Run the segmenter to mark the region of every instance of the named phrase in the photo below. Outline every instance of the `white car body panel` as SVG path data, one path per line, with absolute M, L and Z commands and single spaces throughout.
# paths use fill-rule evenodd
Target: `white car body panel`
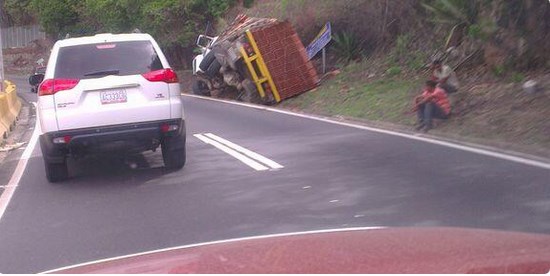
M 57 92 L 54 98 L 58 130 L 74 129 L 110 125 L 124 124 L 138 122 L 162 120 L 171 118 L 170 109 L 170 98 L 168 84 L 163 82 L 149 82 L 141 76 L 107 76 L 102 78 L 81 80 L 74 89 Z M 100 93 L 107 91 L 117 91 L 125 90 L 128 102 L 101 104 Z

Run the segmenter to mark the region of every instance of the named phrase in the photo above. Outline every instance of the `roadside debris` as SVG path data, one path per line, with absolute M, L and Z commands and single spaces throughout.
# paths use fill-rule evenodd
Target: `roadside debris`
M 534 94 L 541 91 L 541 90 L 538 83 L 534 80 L 527 80 L 522 86 L 524 91 L 529 94 Z
M 0 152 L 8 152 L 21 147 L 27 143 L 25 142 L 19 142 L 11 144 L 6 144 L 2 146 L 0 146 Z

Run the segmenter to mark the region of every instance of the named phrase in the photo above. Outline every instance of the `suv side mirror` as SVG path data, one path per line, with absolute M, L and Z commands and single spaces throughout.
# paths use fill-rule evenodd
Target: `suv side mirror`
M 196 45 L 202 48 L 206 48 L 210 47 L 214 39 L 215 38 L 204 35 L 199 35 L 198 39 L 197 37 Z
M 32 86 L 36 86 L 42 82 L 44 78 L 44 74 L 36 74 L 29 77 L 29 84 Z

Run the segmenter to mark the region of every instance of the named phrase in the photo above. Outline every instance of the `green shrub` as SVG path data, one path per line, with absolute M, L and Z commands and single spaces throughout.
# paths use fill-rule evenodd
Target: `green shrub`
M 254 0 L 243 0 L 243 6 L 246 8 L 251 8 L 253 6 Z
M 497 65 L 492 68 L 492 70 L 493 74 L 498 77 L 499 77 L 503 76 L 506 70 L 505 66 L 503 65 Z
M 407 49 L 410 39 L 409 40 L 409 35 L 405 34 L 406 35 L 399 35 L 396 40 L 396 45 L 395 50 L 397 55 L 401 56 L 407 53 Z
M 426 58 L 425 54 L 422 53 L 417 51 L 416 53 L 409 57 L 407 64 L 407 65 L 409 69 L 416 70 L 422 69 L 426 64 Z
M 477 39 L 481 38 L 482 29 L 480 25 L 475 24 L 468 26 L 468 31 L 467 31 L 469 36 L 475 39 Z
M 486 19 L 481 19 L 479 23 L 480 24 L 473 24 L 467 27 L 467 35 L 475 39 L 479 39 L 483 41 L 486 41 L 490 36 L 496 32 L 497 28 L 494 22 L 491 21 Z
M 386 70 L 386 74 L 390 77 L 391 77 L 401 74 L 402 71 L 400 67 L 398 66 L 393 66 L 391 67 Z
M 523 74 L 518 72 L 514 72 L 510 78 L 512 82 L 517 83 L 518 83 L 522 82 L 525 78 Z
M 345 32 L 341 32 L 336 34 L 333 38 L 334 43 L 333 45 L 340 62 L 348 63 L 353 60 L 357 60 L 361 58 L 362 52 L 362 44 L 360 40 L 352 33 Z
M 421 4 L 425 9 L 433 15 L 433 22 L 455 25 L 464 22 L 469 25 L 475 22 L 479 11 L 482 7 L 487 4 L 486 2 L 474 0 L 423 0 Z

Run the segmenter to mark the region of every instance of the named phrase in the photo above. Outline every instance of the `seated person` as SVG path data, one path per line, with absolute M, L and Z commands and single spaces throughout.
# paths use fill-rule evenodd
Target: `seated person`
M 437 82 L 437 86 L 442 88 L 447 93 L 453 93 L 457 91 L 459 87 L 458 80 L 456 74 L 450 66 L 442 64 L 441 60 L 434 60 L 431 66 L 432 70 L 432 80 Z
M 432 118 L 444 119 L 448 119 L 451 112 L 451 107 L 447 95 L 444 90 L 437 86 L 437 82 L 430 80 L 426 81 L 426 86 L 422 94 L 416 97 L 414 111 L 417 111 L 418 123 L 417 130 L 424 130 L 425 133 L 432 128 Z

